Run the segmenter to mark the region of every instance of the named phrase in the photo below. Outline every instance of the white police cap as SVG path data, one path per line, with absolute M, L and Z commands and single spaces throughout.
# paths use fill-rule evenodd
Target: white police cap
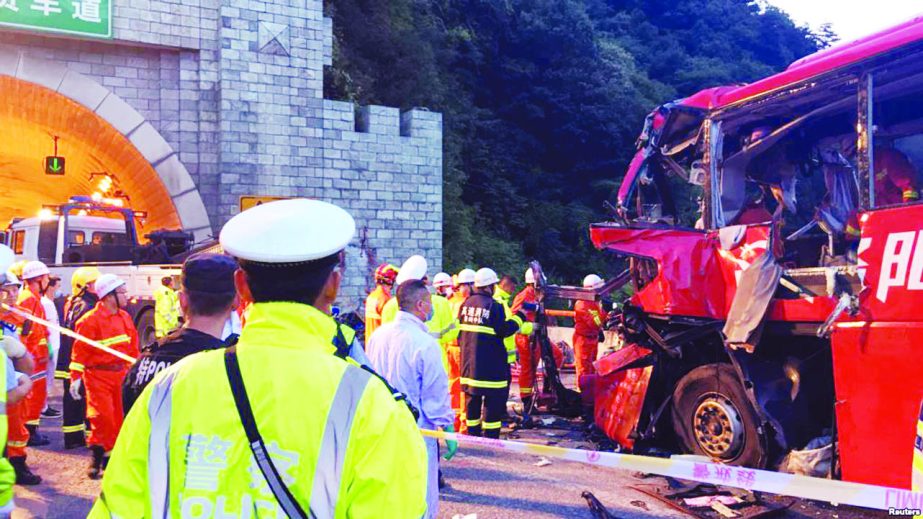
M 340 207 L 323 201 L 303 199 L 291 199 L 270 202 L 251 208 L 235 216 L 224 225 L 219 240 L 222 247 L 227 254 L 245 261 L 274 264 L 307 262 L 331 256 L 343 250 L 355 234 L 356 226 L 353 217 Z

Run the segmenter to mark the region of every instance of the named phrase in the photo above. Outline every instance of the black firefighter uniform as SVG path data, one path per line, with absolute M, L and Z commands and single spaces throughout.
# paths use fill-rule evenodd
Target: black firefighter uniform
M 461 388 L 467 395 L 466 420 L 469 434 L 477 436 L 483 431 L 484 437 L 499 438 L 501 420 L 506 410 L 509 379 L 509 364 L 503 339 L 518 332 L 524 319 L 521 313 L 514 314 L 508 320 L 503 306 L 489 295 L 477 293 L 471 296 L 460 307 L 458 318 L 460 331 L 458 339 L 461 356 Z M 482 404 L 485 410 L 482 418 Z

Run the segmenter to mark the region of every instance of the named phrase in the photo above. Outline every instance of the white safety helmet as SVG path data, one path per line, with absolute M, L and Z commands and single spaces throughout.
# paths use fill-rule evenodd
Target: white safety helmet
M 0 276 L 0 286 L 4 287 L 11 286 L 21 286 L 21 282 L 14 273 L 8 271 L 1 275 Z
M 433 281 L 433 286 L 437 288 L 444 287 L 452 287 L 452 280 L 450 275 L 444 272 L 439 272 L 434 276 Z
M 401 266 L 395 281 L 395 285 L 399 285 L 408 280 L 422 280 L 426 275 L 428 265 L 426 260 L 423 256 L 417 255 L 413 255 L 406 260 Z
M 118 288 L 126 284 L 124 280 L 113 274 L 102 274 L 95 282 L 94 286 L 97 296 L 101 299 L 113 292 Z
M 42 261 L 29 261 L 23 268 L 22 276 L 23 280 L 30 280 L 41 276 L 51 274 L 48 268 Z
M 474 281 L 474 286 L 478 288 L 486 287 L 495 284 L 499 282 L 496 272 L 489 268 L 480 268 L 475 274 Z
M 525 272 L 524 279 L 525 277 L 525 283 L 528 284 L 535 284 L 535 277 L 531 268 L 530 266 Z
M 476 275 L 475 271 L 469 268 L 465 268 L 459 272 L 457 276 L 457 280 L 459 284 L 471 284 L 475 283 Z
M 603 280 L 598 275 L 594 274 L 590 274 L 585 277 L 583 281 L 583 288 L 589 288 L 594 289 L 604 284 Z

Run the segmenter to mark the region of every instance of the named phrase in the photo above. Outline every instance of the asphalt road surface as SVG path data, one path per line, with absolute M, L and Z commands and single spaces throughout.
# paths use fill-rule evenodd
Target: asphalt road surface
M 544 460 L 538 456 L 503 453 L 484 448 L 462 446 L 455 459 L 442 465 L 449 486 L 441 494 L 439 517 L 471 519 L 514 518 L 594 518 L 581 492 L 588 491 L 616 518 L 692 517 L 639 491 L 638 487 L 666 487 L 664 478 L 648 478 L 629 472 L 556 460 Z M 17 508 L 13 518 L 72 518 L 85 517 L 99 491 L 99 483 L 86 478 L 90 456 L 86 449 L 64 451 L 60 429 L 61 419 L 44 419 L 41 430 L 53 440 L 47 447 L 29 449 L 29 464 L 45 481 L 36 487 L 15 487 Z M 512 432 L 515 440 L 574 448 L 590 448 L 577 425 L 560 419 L 546 427 Z M 802 500 L 778 498 L 769 501 L 790 507 L 778 515 L 782 517 L 847 519 L 879 515 L 870 511 L 825 505 Z M 60 410 L 61 388 L 59 383 L 52 394 L 52 405 Z M 718 516 L 709 511 L 710 517 Z

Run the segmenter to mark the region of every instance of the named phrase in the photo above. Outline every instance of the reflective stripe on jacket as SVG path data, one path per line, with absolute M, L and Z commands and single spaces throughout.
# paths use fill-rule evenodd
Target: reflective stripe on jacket
M 29 320 L 25 320 L 22 325 L 22 330 L 20 336 L 22 342 L 30 354 L 38 361 L 48 358 L 47 338 L 48 334 L 46 327 Z M 17 306 L 22 310 L 32 315 L 41 319 L 46 319 L 44 309 L 41 303 L 41 299 L 33 294 L 28 287 L 24 287 L 19 296 Z
M 383 384 L 362 369 L 333 355 L 332 337 L 336 335 L 336 322 L 312 306 L 293 303 L 254 303 L 236 348 L 240 369 L 258 428 L 275 466 L 296 500 L 318 517 L 372 517 L 384 514 L 395 517 L 421 517 L 425 511 L 426 454 L 421 436 L 403 403 L 396 402 Z M 210 517 L 284 517 L 283 512 L 255 464 L 230 391 L 222 350 L 194 354 L 157 375 L 134 405 L 123 426 L 90 517 L 181 517 L 193 512 Z
M 575 334 L 589 337 L 596 338 L 602 329 L 604 317 L 599 302 L 583 301 L 577 301 L 574 306 L 575 318 L 574 316 L 575 324 L 574 330 Z
M 114 314 L 110 313 L 102 302 L 97 302 L 96 306 L 77 321 L 75 328 L 77 333 L 111 348 L 136 358 L 140 355 L 138 334 L 128 313 L 120 309 Z M 96 366 L 107 367 L 118 366 L 127 370 L 130 366 L 127 362 L 106 352 L 93 347 L 81 341 L 74 341 L 71 354 L 70 373 L 71 380 L 76 380 L 82 378 L 83 372 Z

